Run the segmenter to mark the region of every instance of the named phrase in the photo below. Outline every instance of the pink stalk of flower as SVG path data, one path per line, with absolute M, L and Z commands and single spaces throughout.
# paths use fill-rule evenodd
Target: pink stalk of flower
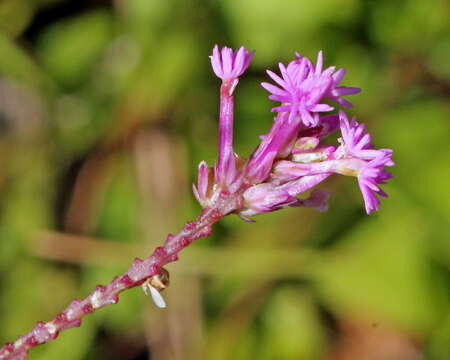
M 291 196 L 296 196 L 305 192 L 327 179 L 332 173 L 323 173 L 318 175 L 311 175 L 303 176 L 294 180 L 292 180 L 281 185 L 279 187 L 286 190 Z
M 296 203 L 298 200 L 295 196 L 291 196 L 286 190 L 277 187 L 270 183 L 264 183 L 252 186 L 245 191 L 243 195 L 245 208 L 238 213 L 245 217 L 252 216 L 281 209 L 282 207 Z
M 371 143 L 370 135 L 365 132 L 364 125 L 357 123 L 355 118 L 349 123 L 345 113 L 323 115 L 322 113 L 333 110 L 331 106 L 321 103 L 322 99 L 328 98 L 345 107 L 352 105 L 341 96 L 358 93 L 360 89 L 337 86 L 346 72 L 342 69 L 334 72 L 335 66 L 322 70 L 323 60 L 320 52 L 315 66 L 307 59 L 297 54 L 297 59 L 285 66 L 280 64 L 281 77 L 269 71 L 269 75 L 280 87 L 266 83 L 262 85 L 272 94 L 269 98 L 282 102 L 281 106 L 274 109 L 277 113 L 270 131 L 261 138 L 261 142 L 248 159 L 236 155 L 233 150 L 233 94 L 239 78 L 247 68 L 253 54 L 242 47 L 236 52 L 225 46 L 221 51 L 215 45 L 211 59 L 213 71 L 222 81 L 220 92 L 219 138 L 218 162 L 210 169 L 204 161 L 199 164 L 197 186 L 193 185 L 194 195 L 202 207 L 202 212 L 195 221 L 187 222 L 182 230 L 175 235 L 168 235 L 164 244 L 145 260 L 136 259 L 125 273 L 116 277 L 107 286 L 99 285 L 83 300 L 75 300 L 62 312 L 49 322 L 38 322 L 30 332 L 19 337 L 15 342 L 5 344 L 0 350 L 0 360 L 25 359 L 30 348 L 56 338 L 61 331 L 81 324 L 81 319 L 86 315 L 105 306 L 116 303 L 121 292 L 139 285 L 143 286 L 144 291 L 150 290 L 158 306 L 166 306 L 158 290 L 150 284 L 161 273 L 167 273 L 163 266 L 178 259 L 178 253 L 195 240 L 210 235 L 213 224 L 225 215 L 236 214 L 248 221 L 252 221 L 251 216 L 279 210 L 285 207 L 311 207 L 323 212 L 328 209 L 329 191 L 314 189 L 306 199 L 303 194 L 334 174 L 356 176 L 364 199 L 367 214 L 378 208 L 379 200 L 377 196 L 388 196 L 378 187 L 392 176 L 384 167 L 393 166 L 391 149 L 375 149 Z M 337 147 L 323 144 L 322 140 L 340 128 L 342 136 Z
M 233 122 L 234 102 L 233 93 L 238 83 L 238 79 L 248 67 L 254 52 L 249 54 L 246 48 L 242 46 L 238 51 L 232 51 L 232 49 L 227 47 L 223 47 L 220 53 L 217 45 L 216 45 L 210 58 L 214 73 L 223 80 L 220 91 L 220 106 L 219 129 L 219 151 L 216 175 L 218 184 L 229 187 L 236 181 L 238 181 L 233 148 Z M 240 185 L 237 183 L 234 189 Z
M 251 187 L 243 193 L 244 201 L 244 208 L 237 214 L 246 221 L 254 222 L 247 216 L 253 216 L 264 213 L 279 210 L 286 206 L 297 207 L 310 207 L 322 212 L 328 210 L 328 203 L 327 203 L 330 193 L 329 191 L 317 189 L 313 190 L 308 198 L 304 199 L 299 199 L 295 196 L 304 191 L 297 192 L 288 187 L 278 186 L 272 183 L 263 183 Z
M 269 133 L 265 136 L 258 147 L 249 159 L 246 171 L 246 178 L 251 183 L 260 183 L 267 179 L 270 173 L 274 161 L 279 154 L 283 152 L 283 147 L 289 144 L 296 138 L 299 128 L 299 124 L 291 120 L 288 113 L 280 113 L 275 119 L 274 123 Z

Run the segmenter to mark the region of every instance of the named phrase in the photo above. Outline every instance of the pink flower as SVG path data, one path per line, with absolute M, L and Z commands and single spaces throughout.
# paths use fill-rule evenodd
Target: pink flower
M 218 77 L 222 79 L 220 95 L 219 136 L 219 150 L 217 166 L 214 167 L 216 180 L 218 184 L 232 192 L 238 189 L 242 180 L 242 177 L 236 166 L 236 160 L 234 155 L 233 142 L 234 101 L 233 93 L 238 82 L 238 78 L 248 67 L 254 52 L 249 54 L 246 48 L 243 46 L 235 52 L 231 48 L 223 47 L 220 53 L 216 44 L 211 57 L 211 62 L 213 70 Z
M 280 209 L 285 206 L 297 203 L 297 199 L 289 194 L 286 190 L 279 188 L 269 183 L 265 183 L 261 184 L 255 185 L 245 191 L 243 196 L 245 203 L 245 207 L 240 211 L 240 215 L 245 217 L 274 211 Z
M 386 184 L 386 180 L 392 177 L 391 173 L 387 172 L 384 168 L 386 166 L 393 166 L 393 163 L 391 159 L 391 153 L 384 153 L 369 162 L 359 171 L 358 178 L 358 182 L 365 204 L 365 208 L 368 215 L 374 210 L 378 210 L 378 205 L 380 201 L 376 195 L 379 195 L 386 198 L 389 196 L 379 188 L 378 184 Z
M 212 179 L 211 169 L 209 169 L 205 161 L 203 161 L 199 164 L 198 171 L 198 184 L 197 188 L 193 183 L 193 191 L 194 195 L 199 203 L 203 206 L 209 206 L 209 195 Z
M 393 166 L 392 156 L 393 150 L 389 149 L 375 149 L 371 143 L 371 138 L 369 134 L 364 131 L 364 124 L 358 124 L 355 116 L 349 124 L 346 114 L 342 111 L 339 112 L 341 131 L 342 136 L 338 141 L 342 144 L 335 152 L 337 158 L 360 160 L 359 162 L 353 160 L 353 164 L 361 164 L 354 169 L 358 172 L 358 183 L 364 199 L 366 211 L 369 215 L 373 209 L 378 210 L 378 205 L 380 202 L 376 194 L 387 198 L 387 194 L 382 191 L 378 186 L 380 184 L 385 184 L 385 181 L 393 176 L 383 168 L 387 166 Z
M 335 67 L 330 67 L 322 71 L 323 62 L 322 51 L 320 51 L 317 60 L 315 68 L 309 59 L 302 57 L 297 53 L 297 59 L 289 63 L 287 67 L 279 63 L 281 77 L 267 69 L 268 74 L 279 86 L 264 82 L 261 85 L 272 94 L 268 97 L 272 100 L 281 101 L 282 105 L 272 109 L 272 111 L 279 112 L 290 112 L 290 120 L 300 116 L 301 122 L 308 127 L 317 126 L 319 122 L 319 113 L 333 110 L 333 107 L 325 103 L 320 102 L 325 98 L 329 98 L 346 107 L 351 106 L 349 102 L 340 98 L 341 96 L 359 93 L 360 89 L 347 87 L 337 87 L 345 73 L 345 69 L 340 69 L 334 74 Z
M 345 108 L 349 108 L 353 105 L 348 101 L 342 98 L 342 96 L 356 94 L 361 91 L 359 88 L 342 86 L 340 87 L 337 86 L 345 75 L 346 71 L 343 67 L 335 72 L 332 76 L 333 79 L 332 84 L 326 93 L 325 97 L 332 100 Z
M 371 143 L 371 139 L 370 135 L 364 131 L 364 124 L 358 124 L 354 116 L 350 124 L 345 113 L 342 109 L 339 113 L 340 124 L 342 137 L 338 141 L 342 144 L 341 156 L 350 157 L 348 156 L 359 158 L 365 160 L 371 160 L 377 157 L 383 153 L 392 153 L 392 150 L 388 149 L 375 149 Z
M 224 81 L 236 79 L 243 74 L 248 67 L 254 52 L 248 53 L 247 49 L 243 46 L 240 47 L 239 50 L 235 51 L 228 47 L 223 47 L 220 53 L 218 45 L 214 45 L 213 52 L 210 57 L 213 70 L 217 77 L 221 78 Z

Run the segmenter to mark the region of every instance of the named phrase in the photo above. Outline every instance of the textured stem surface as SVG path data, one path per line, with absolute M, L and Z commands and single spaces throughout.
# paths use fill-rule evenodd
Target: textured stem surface
M 62 330 L 80 326 L 82 317 L 105 306 L 117 303 L 119 294 L 123 291 L 140 285 L 150 277 L 158 273 L 159 269 L 166 264 L 177 260 L 179 251 L 197 239 L 210 235 L 212 226 L 217 220 L 243 206 L 241 195 L 221 192 L 214 207 L 204 208 L 199 216 L 195 221 L 187 222 L 181 231 L 175 235 L 169 234 L 163 246 L 156 248 L 152 255 L 145 260 L 136 258 L 124 274 L 117 276 L 106 286 L 99 285 L 83 300 L 76 299 L 61 313 L 56 316 L 53 320 L 46 322 L 39 321 L 27 334 L 22 335 L 14 342 L 6 343 L 0 350 L 0 360 L 18 360 L 27 358 L 29 349 L 55 339 Z
M 219 129 L 219 147 L 217 177 L 220 184 L 228 185 L 228 182 L 233 180 L 229 175 L 235 173 L 235 167 L 233 147 L 233 124 L 234 100 L 232 94 L 234 88 L 237 82 L 237 78 L 233 81 L 224 81 L 221 86 L 220 95 L 220 106 Z

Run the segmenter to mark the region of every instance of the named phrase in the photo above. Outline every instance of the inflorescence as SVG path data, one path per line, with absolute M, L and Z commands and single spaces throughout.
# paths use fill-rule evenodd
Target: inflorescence
M 279 63 L 280 75 L 268 70 L 268 74 L 277 85 L 265 82 L 261 84 L 270 94 L 268 98 L 281 103 L 271 110 L 276 113 L 273 124 L 268 134 L 261 136 L 261 143 L 247 160 L 234 153 L 232 144 L 233 132 L 233 94 L 239 78 L 246 70 L 253 55 L 244 46 L 236 51 L 224 46 L 220 52 L 216 44 L 210 57 L 214 72 L 222 81 L 221 90 L 219 134 L 219 155 L 217 163 L 210 169 L 204 161 L 199 164 L 198 185 L 193 187 L 196 198 L 203 207 L 211 207 L 221 192 L 225 191 L 243 198 L 243 207 L 234 211 L 245 220 L 252 221 L 249 216 L 277 210 L 286 206 L 309 206 L 322 211 L 327 209 L 328 191 L 314 190 L 308 199 L 299 199 L 298 196 L 321 182 L 333 173 L 357 177 L 368 214 L 378 209 L 379 199 L 377 195 L 388 197 L 380 188 L 392 175 L 384 169 L 393 165 L 391 149 L 377 149 L 372 145 L 370 135 L 364 130 L 364 124 L 359 124 L 354 117 L 350 123 L 343 109 L 337 114 L 330 114 L 334 107 L 323 101 L 327 99 L 347 109 L 353 105 L 342 96 L 360 93 L 360 88 L 339 86 L 345 74 L 345 69 L 336 70 L 334 66 L 323 69 L 323 53 L 319 51 L 315 67 L 310 60 L 296 53 L 296 59 L 286 65 Z M 339 146 L 326 146 L 321 141 L 336 131 L 340 131 Z
M 203 160 L 199 165 L 197 186 L 193 185 L 194 194 L 202 207 L 201 215 L 194 221 L 190 221 L 175 235 L 169 234 L 163 245 L 159 247 L 146 260 L 136 259 L 124 274 L 115 277 L 107 286 L 99 285 L 83 300 L 76 299 L 50 322 L 39 322 L 26 334 L 22 335 L 14 342 L 5 344 L 0 350 L 0 360 L 22 360 L 26 358 L 30 349 L 56 338 L 61 331 L 80 325 L 83 317 L 105 306 L 117 303 L 121 292 L 142 285 L 144 290 L 150 293 L 158 306 L 165 307 L 165 303 L 159 292 L 169 285 L 169 275 L 163 266 L 178 259 L 179 252 L 195 240 L 210 235 L 213 224 L 223 217 L 232 214 L 237 214 L 246 221 L 252 221 L 252 216 L 281 209 L 286 206 L 297 207 L 313 207 L 320 211 L 326 211 L 329 192 L 325 190 L 315 189 L 305 198 L 297 198 L 333 174 L 338 174 L 356 177 L 363 196 L 367 213 L 378 210 L 379 196 L 388 197 L 379 187 L 392 177 L 384 168 L 393 165 L 391 149 L 377 149 L 372 145 L 370 136 L 354 117 L 350 123 L 346 114 L 341 109 L 338 114 L 328 113 L 335 108 L 323 101 L 327 100 L 347 108 L 353 105 L 342 97 L 358 93 L 359 88 L 339 86 L 346 70 L 330 67 L 323 70 L 323 57 L 320 51 L 315 65 L 308 59 L 299 55 L 287 65 L 279 64 L 281 77 L 270 71 L 266 71 L 277 85 L 264 82 L 262 86 L 271 93 L 269 98 L 282 104 L 271 110 L 277 113 L 269 133 L 260 137 L 262 141 L 249 158 L 240 157 L 233 150 L 234 93 L 240 76 L 246 71 L 253 55 L 244 46 L 235 52 L 226 46 L 220 50 L 216 44 L 211 57 L 212 70 L 222 81 L 220 93 L 219 140 L 218 160 L 211 169 Z M 340 131 L 339 145 L 333 146 L 323 144 L 323 140 L 335 131 Z

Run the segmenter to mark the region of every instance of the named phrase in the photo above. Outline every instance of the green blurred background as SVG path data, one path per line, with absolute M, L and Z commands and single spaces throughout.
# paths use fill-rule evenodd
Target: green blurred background
M 0 0 L 0 342 L 8 341 L 29 330 L 37 320 L 50 320 L 76 297 L 85 297 L 96 284 L 109 282 L 113 276 L 126 270 L 134 257 L 145 257 L 171 233 L 178 230 L 186 220 L 195 218 L 201 209 L 192 197 L 190 184 L 195 181 L 197 164 L 204 159 L 211 165 L 217 154 L 218 79 L 212 73 L 208 58 L 214 43 L 257 50 L 254 59 L 236 92 L 235 143 L 239 154 L 248 155 L 272 123 L 271 104 L 259 83 L 267 78 L 263 70 L 291 60 L 296 50 L 314 60 L 319 49 L 324 49 L 325 63 L 348 69 L 343 85 L 362 87 L 362 94 L 351 97 L 354 107 L 347 112 L 366 123 L 376 145 L 394 148 L 394 178 L 384 188 L 390 195 L 376 215 L 366 216 L 356 180 L 334 177 L 321 186 L 332 189 L 329 212 L 320 214 L 311 209 L 290 209 L 258 217 L 255 225 L 231 216 L 218 223 L 209 239 L 202 239 L 183 251 L 178 262 L 168 266 L 173 282 L 164 294 L 169 308 L 161 311 L 137 288 L 123 294 L 119 303 L 84 318 L 82 327 L 62 333 L 56 341 L 32 350 L 29 359 L 232 359 L 369 360 L 450 359 L 450 158 L 449 135 L 450 55 L 449 2 L 445 0 L 245 0 L 118 0 L 112 1 Z

